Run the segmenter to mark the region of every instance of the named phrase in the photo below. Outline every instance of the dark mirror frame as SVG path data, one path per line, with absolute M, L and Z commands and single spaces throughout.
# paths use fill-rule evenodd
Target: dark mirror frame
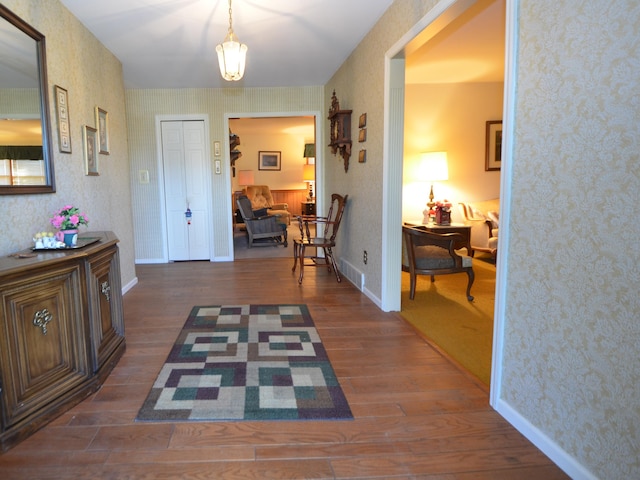
M 46 63 L 46 59 L 45 36 L 39 32 L 1 4 L 0 5 L 0 17 L 8 22 L 27 35 L 35 40 L 37 49 L 36 52 L 36 60 L 38 64 L 40 99 L 40 109 L 42 132 L 42 143 L 43 157 L 45 164 L 45 169 L 46 185 L 5 186 L 0 186 L 0 195 L 30 194 L 51 193 L 55 193 L 55 185 L 52 150 L 51 143 L 51 127 L 49 111 L 48 86 Z

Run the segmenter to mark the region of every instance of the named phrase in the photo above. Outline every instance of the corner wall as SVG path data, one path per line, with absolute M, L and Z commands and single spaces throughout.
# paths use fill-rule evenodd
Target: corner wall
M 507 293 L 501 321 L 502 357 L 498 409 L 504 415 L 575 478 L 639 479 L 638 444 L 640 440 L 640 370 L 637 365 L 640 333 L 637 265 L 640 261 L 640 226 L 629 214 L 636 211 L 640 186 L 640 139 L 638 69 L 640 62 L 640 4 L 633 0 L 613 0 L 605 4 L 562 0 L 508 1 L 509 7 L 518 6 L 516 106 L 510 177 L 512 215 L 508 225 L 501 225 L 501 260 L 506 276 Z M 353 109 L 352 131 L 357 131 L 357 116 L 367 112 L 367 163 L 353 162 L 347 174 L 325 148 L 327 160 L 326 189 L 351 195 L 341 232 L 339 258 L 361 266 L 362 249 L 369 250 L 369 263 L 364 267 L 367 289 L 379 296 L 383 282 L 380 255 L 383 242 L 382 219 L 384 193 L 383 162 L 385 53 L 417 24 L 438 2 L 429 0 L 413 1 L 396 0 L 325 87 L 326 99 L 335 90 L 343 109 Z
M 3 0 L 3 4 L 45 36 L 50 103 L 54 101 L 53 85 L 58 85 L 68 90 L 72 154 L 59 153 L 55 108 L 50 105 L 56 193 L 52 194 L 1 196 L 0 201 L 2 212 L 2 234 L 0 238 L 0 254 L 4 255 L 29 247 L 35 232 L 54 229 L 49 222 L 51 214 L 66 204 L 77 205 L 90 219 L 88 230 L 113 230 L 119 239 L 122 284 L 126 287 L 136 282 L 133 254 L 133 237 L 129 182 L 129 168 L 122 68 L 120 62 L 57 0 Z M 99 155 L 99 176 L 85 176 L 82 137 L 82 125 L 95 126 L 95 106 L 107 110 L 109 118 L 110 155 Z M 87 230 L 82 226 L 81 233 Z

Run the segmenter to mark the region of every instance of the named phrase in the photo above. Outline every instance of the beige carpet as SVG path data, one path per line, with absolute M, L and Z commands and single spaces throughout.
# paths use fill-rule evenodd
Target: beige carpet
M 478 253 L 473 262 L 475 280 L 470 293 L 475 297 L 473 302 L 468 302 L 465 295 L 467 280 L 466 274 L 441 275 L 432 284 L 429 276 L 418 276 L 415 299 L 409 300 L 409 273 L 402 272 L 401 315 L 427 338 L 486 385 L 490 384 L 495 288 L 495 266 L 487 256 Z

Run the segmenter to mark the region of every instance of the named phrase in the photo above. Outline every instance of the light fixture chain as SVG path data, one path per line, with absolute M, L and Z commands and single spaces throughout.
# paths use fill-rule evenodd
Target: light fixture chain
M 229 12 L 228 10 L 229 16 L 229 31 L 231 34 L 232 30 L 232 0 L 229 0 L 228 5 L 229 3 Z

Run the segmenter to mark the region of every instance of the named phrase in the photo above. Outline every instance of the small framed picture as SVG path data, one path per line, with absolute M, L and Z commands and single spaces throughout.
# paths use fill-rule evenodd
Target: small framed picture
M 95 118 L 96 126 L 98 133 L 98 139 L 99 153 L 109 155 L 109 134 L 108 113 L 104 110 L 96 106 L 95 109 Z
M 367 115 L 368 114 L 364 113 L 360 115 L 359 120 L 359 128 L 362 128 L 366 126 Z
M 85 174 L 89 176 L 95 176 L 99 175 L 98 164 L 98 158 L 97 131 L 96 129 L 85 125 L 83 128 L 84 160 L 85 160 Z
M 358 159 L 359 163 L 365 163 L 366 161 L 366 149 L 361 149 L 359 152 Z
M 366 128 L 361 128 L 359 131 L 358 141 L 361 143 L 366 141 Z
M 68 94 L 67 90 L 59 86 L 55 85 L 54 87 L 54 91 L 56 102 L 56 112 L 58 132 L 59 150 L 62 153 L 71 153 L 70 121 L 69 116 Z
M 502 120 L 497 121 L 486 121 L 486 144 L 485 167 L 485 171 L 497 171 L 501 169 L 501 158 L 502 136 Z
M 281 151 L 259 151 L 259 170 L 264 170 L 281 171 Z

